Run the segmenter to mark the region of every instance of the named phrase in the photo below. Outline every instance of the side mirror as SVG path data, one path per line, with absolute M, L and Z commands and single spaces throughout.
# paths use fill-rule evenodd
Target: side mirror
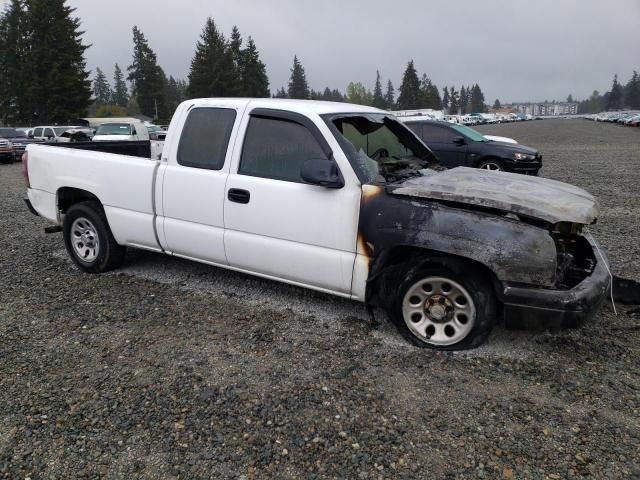
M 465 138 L 462 136 L 457 136 L 453 139 L 453 143 L 457 145 L 464 145 L 465 143 Z
M 334 160 L 318 159 L 312 159 L 305 161 L 301 168 L 301 178 L 307 183 L 322 186 L 329 188 L 342 188 L 344 185 L 344 181 L 341 176 L 337 165 Z

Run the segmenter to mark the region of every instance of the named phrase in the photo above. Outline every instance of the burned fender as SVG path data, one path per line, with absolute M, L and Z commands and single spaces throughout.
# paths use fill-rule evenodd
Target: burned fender
M 449 205 L 424 199 L 390 195 L 380 186 L 364 185 L 363 190 L 359 228 L 358 254 L 369 257 L 369 276 L 375 275 L 380 266 L 377 262 L 383 262 L 389 251 L 401 247 L 413 247 L 469 259 L 481 264 L 491 271 L 499 281 L 546 287 L 554 286 L 557 262 L 556 246 L 547 229 L 539 225 L 528 224 L 496 213 Z

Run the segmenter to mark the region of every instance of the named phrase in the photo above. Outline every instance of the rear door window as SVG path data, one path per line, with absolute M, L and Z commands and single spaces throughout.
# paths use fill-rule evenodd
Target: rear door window
M 419 138 L 423 138 L 423 132 L 422 125 L 419 123 L 406 123 L 405 125 L 416 134 Z
M 313 135 L 305 126 L 292 121 L 274 118 L 252 116 L 249 122 L 245 139 L 238 174 L 293 182 L 304 183 L 300 176 L 301 167 L 307 160 L 316 159 L 328 159 L 320 145 Z
M 54 137 L 55 136 L 53 131 L 54 130 L 50 128 L 46 128 L 44 131 L 44 136 L 48 138 L 50 137 Z
M 194 108 L 189 113 L 182 132 L 178 149 L 177 160 L 180 165 L 196 168 L 215 170 L 219 170 L 223 167 L 231 134 L 236 117 L 236 110 L 226 108 Z
M 43 129 L 41 128 L 36 128 L 35 130 L 34 128 L 33 136 L 36 137 L 42 137 Z
M 424 124 L 423 127 L 423 137 L 422 137 L 425 142 L 444 143 L 453 143 L 454 139 L 460 135 L 447 127 L 437 126 L 438 125 Z

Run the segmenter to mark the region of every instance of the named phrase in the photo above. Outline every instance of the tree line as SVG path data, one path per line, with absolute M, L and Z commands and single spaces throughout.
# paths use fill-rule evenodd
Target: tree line
M 228 39 L 220 32 L 212 18 L 207 19 L 197 42 L 187 78 L 181 79 L 166 75 L 143 32 L 135 25 L 132 30 L 133 47 L 131 64 L 124 69 L 115 64 L 112 82 L 108 79 L 102 68 L 97 68 L 92 79 L 86 66 L 85 55 L 88 45 L 83 44 L 79 20 L 73 16 L 74 9 L 67 6 L 65 0 L 11 0 L 5 11 L 0 14 L 0 120 L 9 124 L 62 123 L 84 116 L 87 112 L 97 116 L 116 116 L 142 114 L 160 121 L 167 121 L 179 103 L 188 98 L 203 97 L 266 97 L 325 100 L 362 104 L 390 110 L 433 109 L 455 114 L 486 111 L 485 97 L 479 85 L 445 86 L 441 92 L 427 74 L 420 75 L 412 59 L 407 63 L 397 92 L 391 80 L 384 81 L 377 70 L 371 90 L 361 82 L 350 82 L 345 92 L 328 86 L 318 91 L 311 89 L 300 57 L 294 55 L 288 84 L 271 93 L 266 68 L 255 42 L 249 35 L 245 41 L 235 25 Z M 602 95 L 596 90 L 589 98 L 579 102 L 579 113 L 585 113 L 626 108 L 640 109 L 640 78 L 635 70 L 628 82 L 622 85 L 615 74 L 611 89 Z M 497 99 L 493 106 L 499 109 L 500 103 Z
M 591 96 L 587 99 L 578 102 L 578 114 L 598 113 L 604 111 L 613 111 L 627 109 L 640 109 L 640 77 L 637 71 L 634 70 L 631 77 L 625 84 L 621 84 L 618 79 L 618 75 L 615 73 L 612 83 L 611 89 L 603 94 L 599 94 L 598 90 L 594 90 Z

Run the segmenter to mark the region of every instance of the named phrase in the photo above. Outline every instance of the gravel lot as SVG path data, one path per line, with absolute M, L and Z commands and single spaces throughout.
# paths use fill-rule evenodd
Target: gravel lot
M 287 478 L 640 478 L 639 317 L 626 313 L 630 307 L 618 306 L 618 317 L 608 305 L 584 328 L 558 333 L 509 331 L 497 326 L 487 345 L 471 352 L 446 354 L 412 348 L 386 322 L 374 330 L 360 304 L 230 272 L 144 252 L 131 252 L 123 269 L 100 277 L 79 273 L 67 257 L 60 234 L 44 235 L 44 222 L 28 213 L 22 202 L 23 188 L 19 165 L 0 166 L 0 478 L 234 478 L 238 479 Z M 539 148 L 544 154 L 543 176 L 574 183 L 596 194 L 603 212 L 593 233 L 609 251 L 615 273 L 640 280 L 640 130 L 580 120 L 547 120 L 480 128 Z

